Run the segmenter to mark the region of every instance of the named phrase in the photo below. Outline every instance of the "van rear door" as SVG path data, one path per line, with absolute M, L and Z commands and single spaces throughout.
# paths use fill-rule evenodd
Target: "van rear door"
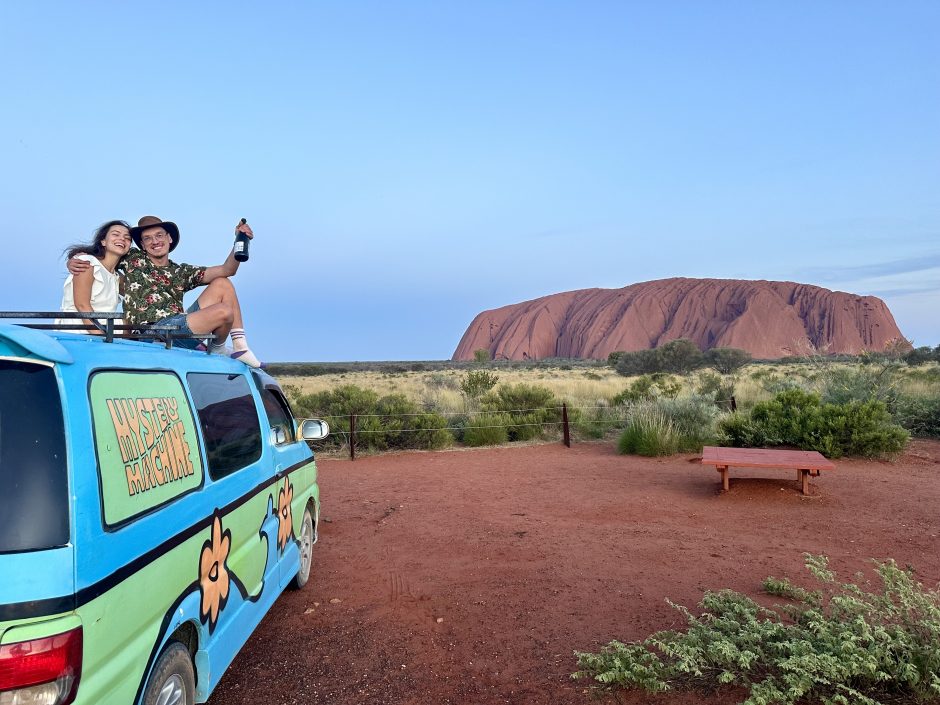
M 13 355 L 14 351 L 0 337 L 0 637 L 11 621 L 61 614 L 74 609 L 74 559 L 70 536 L 70 510 L 67 448 L 62 403 L 53 363 Z

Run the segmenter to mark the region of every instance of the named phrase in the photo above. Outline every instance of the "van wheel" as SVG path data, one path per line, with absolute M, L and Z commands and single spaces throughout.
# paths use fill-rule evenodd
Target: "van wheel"
M 300 559 L 300 566 L 297 573 L 291 583 L 291 587 L 295 589 L 301 589 L 308 581 L 312 563 L 313 539 L 313 521 L 308 506 L 304 511 L 299 539 Z
M 188 649 L 179 642 L 171 642 L 164 650 L 155 665 L 143 695 L 142 705 L 194 705 L 195 674 L 192 660 Z

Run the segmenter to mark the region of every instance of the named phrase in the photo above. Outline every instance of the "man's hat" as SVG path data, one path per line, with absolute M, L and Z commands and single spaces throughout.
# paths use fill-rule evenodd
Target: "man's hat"
M 162 221 L 159 217 L 153 216 L 144 216 L 138 220 L 138 226 L 130 229 L 130 234 L 133 240 L 138 247 L 142 248 L 141 239 L 141 234 L 143 230 L 155 227 L 161 227 L 171 236 L 171 244 L 168 252 L 172 252 L 176 247 L 180 239 L 179 229 L 175 223 L 166 221 Z

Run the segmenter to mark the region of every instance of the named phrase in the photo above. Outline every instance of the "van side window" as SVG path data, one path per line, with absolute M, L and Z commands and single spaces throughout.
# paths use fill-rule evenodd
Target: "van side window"
M 203 482 L 203 470 L 194 418 L 180 378 L 169 372 L 121 371 L 100 371 L 92 375 L 89 392 L 105 524 L 112 528 L 199 488 Z
M 278 445 L 293 443 L 295 441 L 294 422 L 284 399 L 275 389 L 264 388 L 260 390 L 263 403 L 269 422 L 274 442 Z
M 197 409 L 197 414 L 203 434 L 210 476 L 214 479 L 219 479 L 257 461 L 262 455 L 262 439 L 260 423 L 248 382 L 244 374 L 189 373 L 187 378 Z

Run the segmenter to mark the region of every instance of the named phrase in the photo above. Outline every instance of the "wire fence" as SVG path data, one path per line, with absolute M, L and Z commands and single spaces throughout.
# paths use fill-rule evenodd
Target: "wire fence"
M 410 412 L 406 413 L 326 414 L 317 417 L 335 423 L 330 437 L 342 439 L 339 450 L 348 449 L 351 460 L 355 460 L 358 439 L 382 436 L 394 439 L 399 434 L 425 434 L 432 435 L 441 432 L 450 432 L 456 439 L 465 435 L 467 431 L 485 431 L 497 429 L 506 429 L 508 439 L 509 433 L 518 434 L 520 429 L 539 429 L 543 433 L 547 428 L 561 428 L 562 442 L 569 448 L 571 444 L 571 426 L 574 422 L 579 428 L 604 425 L 614 427 L 627 421 L 630 410 L 629 406 L 586 405 L 569 407 L 566 403 L 562 405 L 505 410 L 490 410 L 459 412 Z M 485 423 L 455 425 L 451 424 L 441 426 L 434 423 L 424 426 L 413 423 L 403 428 L 396 427 L 394 421 L 398 419 L 414 419 L 420 417 L 455 418 L 470 419 L 477 417 L 485 417 Z M 368 421 L 381 418 L 387 424 L 380 427 L 360 427 L 360 421 Z M 719 404 L 728 404 L 731 411 L 737 409 L 734 397 L 724 400 L 715 400 Z M 557 419 L 531 420 L 534 415 L 556 415 Z M 494 418 L 504 419 L 503 423 L 491 423 Z M 522 414 L 521 418 L 514 419 L 513 415 Z

